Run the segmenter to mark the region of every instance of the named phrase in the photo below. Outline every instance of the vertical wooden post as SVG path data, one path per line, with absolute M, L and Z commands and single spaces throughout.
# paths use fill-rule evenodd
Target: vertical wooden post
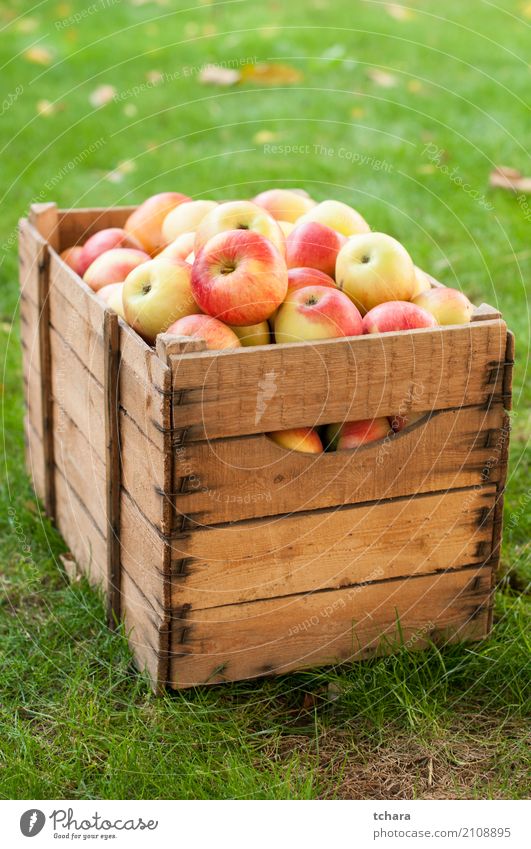
M 104 391 L 105 413 L 106 475 L 107 545 L 107 611 L 109 627 L 114 628 L 119 623 L 121 612 L 121 564 L 120 517 L 121 470 L 119 436 L 119 389 L 120 339 L 118 317 L 112 310 L 106 309 L 104 315 L 103 335 L 104 349 Z
M 51 203 L 33 204 L 30 209 L 29 221 L 43 239 L 35 259 L 37 266 L 37 297 L 39 313 L 38 341 L 41 379 L 40 388 L 41 396 L 44 473 L 44 504 L 47 515 L 54 521 L 56 514 L 54 445 L 53 426 L 52 373 L 50 335 L 49 278 L 50 259 L 49 246 L 56 247 L 59 241 L 57 204 Z

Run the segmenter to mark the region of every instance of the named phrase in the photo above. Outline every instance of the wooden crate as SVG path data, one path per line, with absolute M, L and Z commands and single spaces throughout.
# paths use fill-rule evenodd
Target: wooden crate
M 21 331 L 24 360 L 27 462 L 36 490 L 66 540 L 78 569 L 107 590 L 110 624 L 124 617 L 138 666 L 147 670 L 155 687 L 216 683 L 365 658 L 405 643 L 410 647 L 484 637 L 490 629 L 493 579 L 498 562 L 509 431 L 513 338 L 498 312 L 485 305 L 477 309 L 470 325 L 214 353 L 195 340 L 159 336 L 155 350 L 144 343 L 59 259 L 58 252 L 106 226 L 122 226 L 130 208 L 59 211 L 54 204 L 40 204 L 20 226 Z M 272 430 L 408 412 L 426 412 L 419 422 L 397 435 L 352 451 L 311 455 L 286 452 L 263 435 Z

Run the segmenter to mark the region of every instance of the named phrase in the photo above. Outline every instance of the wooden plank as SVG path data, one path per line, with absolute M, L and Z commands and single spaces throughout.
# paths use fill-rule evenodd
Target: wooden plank
M 94 451 L 101 459 L 105 460 L 105 436 L 103 390 L 101 385 L 75 355 L 55 329 L 51 328 L 50 336 L 52 356 L 54 363 L 52 390 L 53 397 L 72 419 L 84 435 Z
M 186 430 L 186 441 L 213 438 L 396 414 L 406 403 L 413 412 L 485 403 L 488 399 L 501 393 L 501 379 L 506 342 L 506 324 L 501 321 L 483 321 L 467 325 L 414 330 L 408 332 L 367 335 L 345 339 L 245 348 L 230 351 L 184 354 L 174 359 L 173 380 L 176 401 L 173 412 L 174 428 Z
M 127 493 L 122 490 L 121 505 L 121 525 L 120 532 L 122 568 L 141 590 L 149 603 L 160 619 L 167 617 L 171 602 L 170 594 L 165 577 L 166 557 L 169 561 L 168 543 L 147 520 L 139 508 Z
M 365 582 L 454 569 L 489 560 L 491 548 L 493 507 L 495 502 L 496 485 L 474 488 L 339 508 L 230 524 L 192 533 L 183 539 L 174 541 L 172 548 L 174 566 L 172 588 L 172 604 L 175 609 L 188 604 L 195 610 L 326 589 L 335 589 Z
M 77 244 L 83 244 L 92 234 L 109 227 L 122 227 L 129 216 L 136 208 L 136 206 L 120 206 L 107 208 L 96 207 L 92 208 L 64 209 L 59 209 L 59 222 L 60 240 L 59 251 Z
M 24 415 L 24 438 L 25 460 L 26 468 L 36 495 L 42 500 L 44 493 L 44 469 L 42 445 L 42 441 L 41 437 L 31 425 L 28 414 Z
M 120 619 L 121 591 L 120 508 L 121 472 L 119 434 L 119 401 L 118 392 L 119 384 L 118 375 L 120 364 L 119 334 L 118 317 L 112 310 L 106 308 L 103 325 L 104 363 L 104 412 L 106 455 L 106 484 L 107 562 L 107 612 L 109 627 L 116 627 Z
M 172 527 L 172 500 L 165 495 L 165 479 L 166 463 L 170 462 L 164 453 L 153 444 L 126 413 L 122 412 L 120 416 L 120 429 L 122 476 L 122 485 L 131 495 L 147 519 L 163 534 L 170 534 Z
M 481 306 L 475 307 L 470 320 L 474 322 L 481 321 L 488 321 L 500 319 L 502 315 L 500 311 L 486 303 L 482 303 Z
M 459 640 L 479 639 L 485 636 L 490 595 L 490 569 L 471 567 L 456 572 L 401 579 L 337 590 L 263 601 L 185 613 L 174 621 L 170 678 L 172 687 L 187 687 L 204 683 L 212 684 L 286 672 L 312 666 L 336 664 L 386 653 L 402 643 L 410 649 L 423 648 L 431 641 L 441 645 Z
M 49 303 L 50 269 L 49 244 L 55 244 L 58 238 L 57 219 L 57 210 L 55 204 L 35 204 L 31 206 L 29 219 L 31 224 L 37 231 L 44 241 L 38 243 L 35 258 L 37 269 L 36 299 L 39 313 L 38 328 L 39 367 L 40 377 L 40 404 L 42 419 L 41 427 L 44 470 L 44 489 L 43 498 L 46 514 L 54 520 L 56 511 L 55 478 L 55 469 L 53 451 L 53 443 L 52 384 L 52 366 L 50 336 L 50 312 Z
M 122 576 L 122 608 L 129 644 L 134 655 L 137 667 L 148 675 L 155 690 L 159 690 L 166 681 L 169 632 L 169 621 L 157 617 L 153 612 L 145 597 L 125 570 Z
M 58 471 L 56 477 L 57 512 L 56 521 L 58 527 L 70 550 L 82 571 L 91 583 L 97 586 L 105 587 L 106 575 L 106 541 L 87 511 L 83 501 L 79 498 L 72 486 Z
M 286 451 L 262 434 L 203 442 L 186 443 L 175 448 L 175 481 L 173 500 L 176 506 L 177 525 L 184 519 L 201 526 L 262 516 L 288 513 L 482 484 L 487 480 L 495 481 L 501 472 L 497 463 L 487 465 L 504 420 L 503 405 L 498 403 L 488 408 L 475 407 L 438 411 L 399 433 L 354 450 L 313 455 Z

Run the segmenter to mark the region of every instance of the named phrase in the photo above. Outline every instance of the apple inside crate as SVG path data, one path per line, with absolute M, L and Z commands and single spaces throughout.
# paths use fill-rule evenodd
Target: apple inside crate
M 411 648 L 486 637 L 491 626 L 493 582 L 498 562 L 508 447 L 513 339 L 498 311 L 484 305 L 476 309 L 469 324 L 301 343 L 207 351 L 199 340 L 162 335 L 151 348 L 59 258 L 59 253 L 105 227 L 122 227 L 131 208 L 60 210 L 53 204 L 40 204 L 20 224 L 21 329 L 26 403 L 25 428 L 27 465 L 35 488 L 70 548 L 69 574 L 75 569 L 106 590 L 111 625 L 123 617 L 138 668 L 146 670 L 155 688 L 212 684 L 358 660 L 389 651 L 404 642 Z M 305 454 L 287 450 L 264 435 L 273 431 L 395 415 L 405 407 L 416 421 L 399 431 L 351 451 Z

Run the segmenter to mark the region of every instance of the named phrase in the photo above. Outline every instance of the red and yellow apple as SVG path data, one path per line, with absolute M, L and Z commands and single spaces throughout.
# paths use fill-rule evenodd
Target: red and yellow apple
M 370 231 L 370 227 L 363 217 L 354 209 L 346 204 L 335 200 L 325 200 L 317 205 L 300 217 L 297 223 L 302 224 L 309 222 L 316 222 L 326 226 L 347 237 L 357 234 L 366 233 Z
M 323 446 L 320 438 L 316 430 L 310 427 L 302 427 L 270 432 L 267 435 L 278 445 L 288 450 L 297 452 L 314 454 L 323 452 Z
M 433 315 L 415 304 L 403 301 L 390 301 L 376 306 L 363 317 L 363 331 L 368 334 L 381 333 L 433 327 L 437 326 L 437 322 Z
M 192 269 L 192 292 L 197 303 L 204 312 L 231 325 L 244 326 L 260 323 L 268 318 L 286 297 L 288 282 L 288 274 L 284 259 L 271 241 L 258 233 L 250 230 L 229 230 L 217 234 L 207 242 L 196 257 Z
M 278 311 L 274 324 L 275 339 L 277 343 L 290 343 L 359 335 L 363 332 L 361 315 L 349 298 L 338 290 L 323 286 L 312 286 L 295 290 L 289 294 Z
M 190 315 L 179 319 L 168 328 L 166 332 L 179 336 L 186 336 L 204 340 L 208 350 L 216 350 L 233 349 L 241 347 L 241 342 L 233 330 L 222 322 L 210 316 L 196 314 L 198 315 Z
M 421 293 L 414 298 L 413 303 L 432 314 L 439 325 L 458 325 L 470 322 L 474 307 L 467 297 L 461 291 L 448 287 L 437 287 Z
M 281 229 L 273 217 L 263 209 L 250 201 L 232 201 L 220 204 L 203 218 L 196 231 L 196 238 L 194 248 L 196 256 L 210 239 L 221 233 L 234 230 L 238 230 L 256 233 L 269 240 L 283 256 L 285 252 L 285 239 Z
M 169 212 L 163 221 L 162 232 L 163 238 L 166 244 L 172 242 L 179 236 L 190 231 L 195 231 L 205 216 L 218 206 L 217 201 L 205 200 L 192 200 L 184 204 L 180 204 Z
M 189 261 L 189 257 L 192 252 L 195 239 L 195 231 L 183 233 L 179 236 L 159 253 L 157 254 L 156 259 L 162 259 L 170 261 Z
M 117 282 L 123 282 L 131 271 L 150 260 L 150 256 L 142 250 L 123 248 L 119 248 L 104 252 L 93 262 L 85 272 L 83 279 L 96 292 L 104 286 Z
M 334 280 L 328 275 L 318 269 L 306 267 L 297 267 L 288 269 L 288 292 L 309 286 L 323 286 L 333 288 L 337 288 Z
M 278 220 L 277 222 L 285 238 L 289 235 L 296 226 L 294 222 L 290 222 L 282 220 Z
M 126 232 L 123 228 L 106 228 L 92 235 L 83 246 L 81 258 L 82 275 L 97 258 L 104 253 L 110 250 L 122 248 L 129 248 L 139 250 L 143 250 L 143 246 L 138 239 Z
M 350 450 L 355 449 L 365 444 L 381 439 L 385 438 L 392 433 L 391 427 L 387 417 L 379 417 L 374 419 L 360 420 L 328 425 L 325 432 L 326 436 L 325 443 L 334 450 Z
M 96 294 L 112 309 L 122 318 L 125 319 L 122 296 L 124 283 L 118 282 L 102 287 Z
M 232 326 L 232 329 L 244 347 L 249 347 L 269 344 L 271 341 L 271 335 L 268 321 L 264 321 L 254 325 L 244 326 Z
M 288 268 L 303 267 L 310 267 L 321 271 L 334 278 L 337 257 L 346 241 L 345 237 L 334 230 L 322 224 L 315 222 L 299 223 L 289 235 L 286 241 L 286 257 Z
M 317 204 L 304 192 L 280 188 L 263 191 L 253 199 L 253 202 L 267 211 L 272 217 L 278 221 L 294 222 L 303 215 L 314 207 Z
M 414 267 L 415 279 L 415 286 L 413 294 L 411 297 L 411 301 L 418 295 L 422 293 L 431 289 L 431 279 L 429 275 L 421 269 L 416 266 Z
M 339 288 L 347 294 L 363 314 L 379 304 L 389 301 L 409 301 L 413 295 L 416 285 L 414 263 L 406 250 L 394 237 L 381 233 L 371 232 L 350 237 L 338 255 L 335 272 L 335 280 Z
M 187 196 L 177 192 L 162 192 L 152 196 L 142 203 L 128 218 L 124 226 L 125 230 L 139 241 L 147 252 L 154 256 L 164 245 L 164 238 L 162 234 L 163 222 L 170 211 L 181 204 L 192 200 Z
M 73 246 L 62 251 L 60 255 L 61 260 L 64 262 L 74 271 L 80 276 L 83 276 L 84 271 L 82 271 L 83 266 L 81 260 L 83 249 L 81 246 Z
M 122 295 L 125 317 L 128 323 L 146 340 L 153 343 L 159 333 L 166 331 L 177 319 L 200 311 L 193 297 L 191 289 L 191 268 L 187 263 L 167 262 L 160 260 L 151 260 L 130 273 L 125 281 Z

